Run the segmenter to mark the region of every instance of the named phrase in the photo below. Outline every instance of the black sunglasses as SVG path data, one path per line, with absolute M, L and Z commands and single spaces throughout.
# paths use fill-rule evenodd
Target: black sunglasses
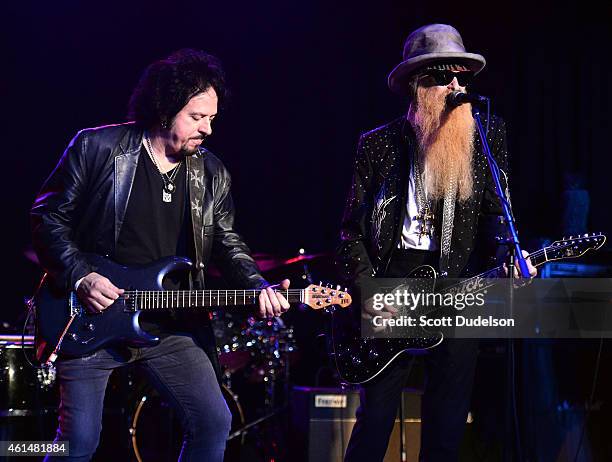
M 464 87 L 471 83 L 474 77 L 474 73 L 470 71 L 455 72 L 448 70 L 429 70 L 421 77 L 431 78 L 435 85 L 442 86 L 449 85 L 452 81 L 456 77 L 460 86 Z

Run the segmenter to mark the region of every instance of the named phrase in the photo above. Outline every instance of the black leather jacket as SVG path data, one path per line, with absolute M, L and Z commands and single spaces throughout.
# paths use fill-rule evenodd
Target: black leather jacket
M 45 182 L 31 210 L 33 245 L 42 265 L 59 287 L 68 290 L 72 289 L 77 280 L 94 270 L 82 259 L 81 252 L 88 252 L 112 256 L 121 230 L 141 149 L 143 131 L 132 123 L 81 130 L 72 140 L 51 176 Z M 231 180 L 228 172 L 219 159 L 204 148 L 200 148 L 200 153 L 187 159 L 187 173 L 195 247 L 194 252 L 196 267 L 200 270 L 197 277 L 203 284 L 203 271 L 212 255 L 228 280 L 240 288 L 259 288 L 266 285 L 246 245 L 234 229 L 234 206 L 230 191 Z
M 345 208 L 341 229 L 341 240 L 336 257 L 336 266 L 341 278 L 356 289 L 361 278 L 384 277 L 391 258 L 400 241 L 406 209 L 410 160 L 410 147 L 415 145 L 413 131 L 403 117 L 361 136 L 355 160 L 352 185 Z M 474 196 L 466 202 L 456 204 L 452 235 L 448 277 L 459 277 L 469 271 L 470 258 L 475 247 L 482 239 L 476 237 L 480 227 L 489 239 L 492 234 L 500 231 L 499 223 L 502 210 L 493 185 L 488 165 L 478 136 L 476 136 L 473 161 L 474 177 Z M 500 168 L 507 172 L 508 157 L 504 121 L 494 115 L 489 122 L 488 142 Z M 483 254 L 491 257 L 491 264 L 495 259 L 494 246 L 488 245 Z M 489 262 L 477 262 L 478 266 Z
M 57 287 L 66 291 L 72 290 L 77 280 L 95 270 L 83 258 L 82 253 L 89 252 L 112 257 L 125 215 L 142 145 L 143 131 L 132 123 L 82 130 L 70 143 L 50 177 L 46 180 L 31 210 L 33 244 L 41 264 Z M 257 289 L 267 285 L 243 240 L 234 230 L 234 207 L 230 190 L 231 178 L 221 161 L 206 149 L 200 148 L 200 153 L 187 158 L 187 175 L 194 241 L 193 255 L 195 263 L 194 285 L 201 290 L 204 286 L 204 269 L 212 256 L 233 287 Z M 218 375 L 219 369 L 214 338 L 208 317 L 203 314 L 191 323 L 195 337 L 207 353 Z

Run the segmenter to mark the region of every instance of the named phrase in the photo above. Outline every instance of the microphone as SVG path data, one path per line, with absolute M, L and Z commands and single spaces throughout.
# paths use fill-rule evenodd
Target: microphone
M 458 91 L 454 91 L 447 96 L 446 101 L 447 105 L 453 108 L 468 102 L 477 105 L 487 104 L 489 99 L 490 98 L 475 94 L 470 94 Z

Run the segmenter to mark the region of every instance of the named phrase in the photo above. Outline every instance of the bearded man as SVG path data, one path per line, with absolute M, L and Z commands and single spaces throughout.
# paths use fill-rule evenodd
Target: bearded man
M 354 168 L 353 182 L 344 215 L 336 264 L 343 278 L 358 292 L 365 280 L 375 277 L 387 278 L 404 277 L 413 269 L 422 264 L 433 265 L 443 276 L 458 277 L 467 275 L 474 263 L 474 247 L 486 244 L 486 237 L 477 236 L 477 231 L 499 223 L 502 213 L 469 104 L 451 108 L 445 100 L 452 91 L 464 92 L 472 77 L 485 67 L 485 59 L 480 55 L 466 52 L 461 36 L 456 29 L 448 25 L 431 24 L 414 31 L 405 41 L 404 60 L 389 74 L 388 83 L 391 90 L 410 99 L 407 115 L 363 135 L 360 140 Z M 468 413 L 477 353 L 478 342 L 470 339 L 447 339 L 425 357 L 426 381 L 422 403 L 422 417 L 420 461 L 457 461 L 460 443 Z M 348 462 L 383 460 L 411 363 L 409 355 L 401 355 L 392 364 L 361 388 L 361 404 L 345 457 Z M 488 122 L 488 141 L 507 184 L 507 153 L 504 122 L 493 115 Z M 389 319 L 397 312 L 390 306 L 375 313 Z M 535 275 L 535 268 L 528 263 L 531 275 Z

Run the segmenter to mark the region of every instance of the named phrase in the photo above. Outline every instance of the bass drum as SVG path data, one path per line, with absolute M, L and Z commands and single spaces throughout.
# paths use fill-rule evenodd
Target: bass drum
M 169 404 L 164 401 L 154 389 L 150 388 L 140 398 L 136 403 L 131 422 L 130 433 L 135 460 L 139 462 L 151 462 L 177 460 L 180 453 L 182 442 L 182 431 L 179 419 Z M 245 423 L 244 413 L 237 396 L 227 386 L 221 385 L 222 392 L 232 416 L 231 434 L 241 429 Z M 239 436 L 228 441 L 226 452 L 226 459 L 240 449 L 236 446 L 242 444 L 242 440 Z

